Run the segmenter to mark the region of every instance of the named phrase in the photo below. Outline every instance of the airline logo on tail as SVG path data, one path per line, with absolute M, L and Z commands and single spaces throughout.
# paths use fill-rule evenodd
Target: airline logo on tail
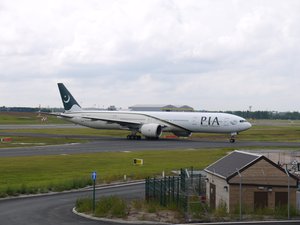
M 62 83 L 58 83 L 58 86 L 62 100 L 64 107 L 64 109 L 70 111 L 74 110 L 78 110 L 82 108 L 80 106 L 77 102 L 72 95 Z

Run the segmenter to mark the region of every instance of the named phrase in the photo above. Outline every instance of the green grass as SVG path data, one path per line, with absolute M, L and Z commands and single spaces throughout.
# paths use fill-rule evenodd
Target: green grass
M 284 142 L 300 142 L 300 125 L 294 126 L 289 126 L 285 125 L 279 126 L 267 126 L 255 125 L 250 129 L 240 133 L 237 137 L 237 141 L 241 140 L 248 141 L 261 141 Z M 122 130 L 102 130 L 87 128 L 58 128 L 54 129 L 31 129 L 13 130 L 9 130 L 9 132 L 28 133 L 33 133 L 56 134 L 61 134 L 91 136 L 111 136 L 126 137 L 129 132 Z M 229 140 L 229 134 L 221 134 L 199 133 L 195 133 L 189 138 L 194 139 L 212 140 L 210 141 L 219 140 Z M 168 133 L 164 133 L 162 137 L 170 134 Z
M 171 170 L 180 168 L 193 166 L 196 168 L 202 169 L 226 154 L 227 149 L 219 150 L 202 150 L 188 151 L 184 150 L 170 151 L 161 151 L 123 152 L 112 152 L 89 154 L 61 155 L 57 156 L 43 156 L 4 158 L 0 158 L 0 195 L 4 196 L 9 193 L 20 194 L 22 189 L 30 190 L 34 188 L 36 192 L 44 192 L 50 190 L 58 190 L 69 189 L 74 186 L 74 180 L 80 179 L 84 180 L 89 179 L 92 171 L 97 171 L 98 175 L 97 179 L 97 183 L 108 183 L 117 180 L 122 180 L 125 173 L 128 179 L 143 179 L 148 176 L 152 176 L 155 174 L 160 174 L 163 170 L 168 174 Z M 144 159 L 144 166 L 137 166 L 133 165 L 133 158 L 140 158 Z
M 296 142 L 300 142 L 300 126 L 252 126 L 254 127 L 240 134 L 242 140 L 246 140 L 265 141 L 273 141 Z
M 105 130 L 95 129 L 83 127 L 78 127 L 80 128 L 54 128 L 48 129 L 50 128 L 44 129 L 19 129 L 17 130 L 11 129 L 6 132 L 27 133 L 41 134 L 40 133 L 46 134 L 50 134 L 65 135 L 65 134 L 69 135 L 73 135 L 92 136 L 122 136 L 126 137 L 130 132 L 125 130 Z
M 0 124 L 47 124 L 61 124 L 68 123 L 64 120 L 60 119 L 55 116 L 54 116 L 43 114 L 27 112 L 0 112 Z M 47 121 L 42 122 L 41 119 L 41 117 L 47 117 Z
M 146 220 L 155 222 L 156 221 L 160 221 L 166 215 L 165 222 L 173 223 L 184 222 L 184 213 L 174 205 L 170 206 L 162 206 L 157 202 L 153 201 L 147 202 L 141 199 L 130 200 L 122 198 L 118 196 L 106 196 L 96 200 L 95 209 L 95 213 L 93 213 L 92 204 L 93 199 L 89 197 L 81 198 L 77 199 L 75 206 L 78 212 L 87 214 L 103 218 L 121 218 L 125 219 L 132 216 L 141 221 Z
M 113 217 L 121 218 L 125 218 L 128 213 L 128 208 L 126 203 L 125 200 L 119 197 L 115 196 L 106 196 L 108 197 L 103 197 L 99 199 L 96 203 L 95 212 L 95 216 L 100 217 L 108 217 L 115 218 Z
M 55 145 L 73 143 L 83 143 L 87 141 L 87 140 L 72 138 L 57 137 L 53 138 L 41 137 L 31 137 L 13 136 L 8 136 L 13 138 L 11 142 L 1 142 L 0 144 L 0 148 L 19 147 L 37 146 L 50 145 Z

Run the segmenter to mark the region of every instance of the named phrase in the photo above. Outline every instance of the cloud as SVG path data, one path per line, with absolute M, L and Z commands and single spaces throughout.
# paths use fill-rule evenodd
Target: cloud
M 33 106 L 40 104 L 55 106 L 61 105 L 57 92 L 56 83 L 63 82 L 78 94 L 82 104 L 88 106 L 100 104 L 107 105 L 113 104 L 124 107 L 139 103 L 157 103 L 188 104 L 195 107 L 217 110 L 244 109 L 253 104 L 253 109 L 300 110 L 296 104 L 299 82 L 298 73 L 299 69 L 299 45 L 300 29 L 298 25 L 300 3 L 294 0 L 280 1 L 192 1 L 129 0 L 125 1 L 73 0 L 60 1 L 16 0 L 3 0 L 0 4 L 0 70 L 3 105 L 26 105 Z M 18 96 L 11 90 L 12 86 L 18 87 Z M 36 92 L 42 93 L 37 97 Z

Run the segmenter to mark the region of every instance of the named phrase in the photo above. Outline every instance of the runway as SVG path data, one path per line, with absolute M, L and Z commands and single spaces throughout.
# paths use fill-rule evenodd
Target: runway
M 124 137 L 106 137 L 81 135 L 57 134 L 33 133 L 23 133 L 10 130 L 33 129 L 43 129 L 74 128 L 83 128 L 82 126 L 71 124 L 41 124 L 39 125 L 0 125 L 0 136 L 21 136 L 57 138 L 75 138 L 84 139 L 88 141 L 87 143 L 79 143 L 59 145 L 25 147 L 25 146 L 13 148 L 0 148 L 0 157 L 32 156 L 43 155 L 77 154 L 86 153 L 110 152 L 129 151 L 161 150 L 193 149 L 203 149 L 226 148 L 243 149 L 252 147 L 271 148 L 282 148 L 292 147 L 290 148 L 300 147 L 300 142 L 276 142 L 254 141 L 239 141 L 237 137 L 236 143 L 231 143 L 227 140 L 214 140 L 192 139 L 170 139 L 148 140 L 144 139 L 140 140 L 128 140 Z
M 73 154 L 107 152 L 134 151 L 157 150 L 167 150 L 190 149 L 203 149 L 226 148 L 237 148 L 235 149 L 254 147 L 259 147 L 263 148 L 268 147 L 280 148 L 281 147 L 300 147 L 300 143 L 290 142 L 266 142 L 244 141 L 238 141 L 235 143 L 230 143 L 226 141 L 210 141 L 196 140 L 174 139 L 146 140 L 128 140 L 124 138 L 108 137 L 98 137 L 92 141 L 85 143 L 80 143 L 46 146 L 27 147 L 7 148 L 0 148 L 0 157 L 34 156 L 41 155 L 50 155 Z

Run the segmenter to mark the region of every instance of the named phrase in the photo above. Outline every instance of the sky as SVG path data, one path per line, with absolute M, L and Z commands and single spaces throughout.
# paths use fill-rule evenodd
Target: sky
M 163 104 L 188 105 L 200 110 L 248 110 L 251 105 L 251 110 L 300 111 L 300 1 L 296 0 L 183 0 L 25 0 L 0 0 L 0 106 L 63 107 L 56 83 L 64 83 L 82 107 L 107 107 L 111 105 L 124 108 L 137 104 Z

